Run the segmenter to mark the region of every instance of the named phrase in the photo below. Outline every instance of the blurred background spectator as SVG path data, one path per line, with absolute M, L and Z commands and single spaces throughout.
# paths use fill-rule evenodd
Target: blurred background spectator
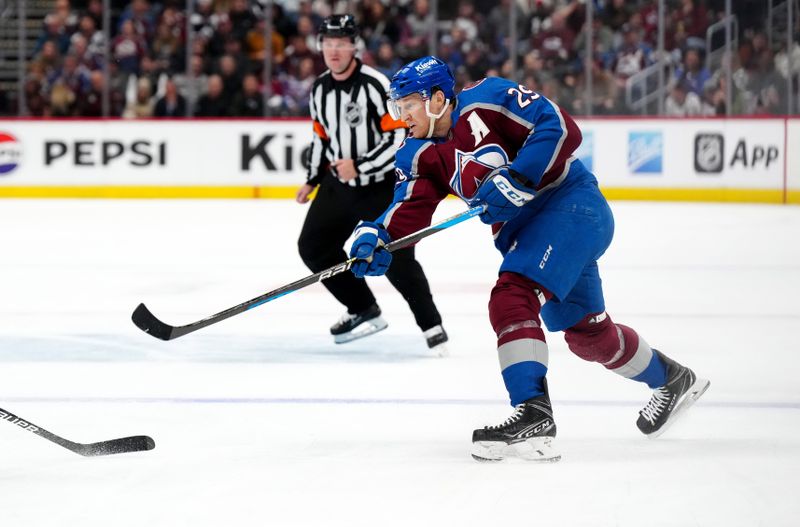
M 703 115 L 703 106 L 700 97 L 692 90 L 689 82 L 685 80 L 676 81 L 669 95 L 666 100 L 665 109 L 666 116 L 681 117 L 695 117 Z
M 166 81 L 164 94 L 156 103 L 154 110 L 154 117 L 166 117 L 173 118 L 184 117 L 187 112 L 187 106 L 186 99 L 179 93 L 174 80 L 170 79 Z
M 147 77 L 142 77 L 136 83 L 135 95 L 126 105 L 122 116 L 129 119 L 142 118 L 149 118 L 154 116 L 154 108 L 155 106 L 153 98 L 151 82 Z
M 230 115 L 229 110 L 230 100 L 225 96 L 224 87 L 224 81 L 220 75 L 214 74 L 209 77 L 208 81 L 207 92 L 199 98 L 197 105 L 194 112 L 194 116 L 199 117 L 224 117 Z
M 740 0 L 733 3 L 738 22 L 734 53 L 719 60 L 720 34 L 709 38 L 708 30 L 724 16 L 725 0 L 665 0 L 665 56 L 660 64 L 657 52 L 658 0 L 593 0 L 592 40 L 587 49 L 586 0 L 461 0 L 437 3 L 436 19 L 429 0 L 274 0 L 195 0 L 189 13 L 184 0 L 111 0 L 109 49 L 110 63 L 104 64 L 103 0 L 52 0 L 48 11 L 39 18 L 41 24 L 23 80 L 25 106 L 21 113 L 34 116 L 65 115 L 102 116 L 102 92 L 106 84 L 110 90 L 110 116 L 137 118 L 156 114 L 161 117 L 202 116 L 257 117 L 263 114 L 308 116 L 308 95 L 313 79 L 324 70 L 315 35 L 322 17 L 335 11 L 355 13 L 363 34 L 362 59 L 390 77 L 402 64 L 429 53 L 433 34 L 436 53 L 451 65 L 460 88 L 491 73 L 516 79 L 579 115 L 586 113 L 606 115 L 656 112 L 658 99 L 675 115 L 696 115 L 699 100 L 701 115 L 725 115 L 726 78 L 720 64 L 730 64 L 733 71 L 731 110 L 737 114 L 784 113 L 789 97 L 797 101 L 797 82 L 788 90 L 787 76 L 800 74 L 800 42 L 788 47 L 778 14 L 768 21 L 768 1 Z M 630 102 L 653 92 L 653 78 L 660 67 L 667 73 L 660 97 L 638 106 Z M 0 111 L 16 114 L 11 95 L 5 92 Z M 266 11 L 270 5 L 271 42 L 266 43 Z M 517 12 L 515 32 L 510 29 L 510 11 L 515 4 Z M 586 64 L 591 65 L 591 93 L 587 88 Z M 264 74 L 266 59 L 271 63 L 269 82 Z

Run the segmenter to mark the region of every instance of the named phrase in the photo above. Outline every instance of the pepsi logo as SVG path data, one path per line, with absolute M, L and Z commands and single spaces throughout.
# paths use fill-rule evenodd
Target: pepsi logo
M 13 171 L 20 164 L 22 157 L 22 147 L 19 141 L 12 135 L 4 132 L 0 132 L 0 175 L 4 175 Z

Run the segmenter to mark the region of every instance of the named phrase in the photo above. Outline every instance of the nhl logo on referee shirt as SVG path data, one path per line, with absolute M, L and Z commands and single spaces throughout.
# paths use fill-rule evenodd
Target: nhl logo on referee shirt
M 696 135 L 694 145 L 694 167 L 697 172 L 707 174 L 717 174 L 722 172 L 724 164 L 724 138 L 721 134 L 715 133 L 700 133 Z
M 360 106 L 356 103 L 351 101 L 351 102 L 346 103 L 345 108 L 344 117 L 347 124 L 351 127 L 355 127 L 361 124 L 363 119 L 362 110 Z

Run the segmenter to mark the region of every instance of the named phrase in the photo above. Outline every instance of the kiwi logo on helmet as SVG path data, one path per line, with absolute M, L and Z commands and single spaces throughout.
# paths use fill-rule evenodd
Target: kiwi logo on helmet
M 417 72 L 421 74 L 425 72 L 429 68 L 438 64 L 437 60 L 433 58 L 425 61 L 421 63 L 414 66 L 414 68 Z
M 447 99 L 453 99 L 454 95 L 455 79 L 450 69 L 444 61 L 434 56 L 427 56 L 409 63 L 399 70 L 393 77 L 390 84 L 389 97 L 393 101 L 417 92 L 425 99 L 429 99 L 434 89 L 438 89 L 442 91 Z

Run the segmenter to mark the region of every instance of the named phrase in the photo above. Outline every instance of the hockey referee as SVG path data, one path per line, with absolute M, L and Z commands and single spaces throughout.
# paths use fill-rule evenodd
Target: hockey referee
M 392 203 L 395 178 L 394 171 L 394 154 L 405 136 L 404 124 L 389 117 L 386 104 L 389 81 L 385 76 L 356 57 L 359 44 L 358 31 L 353 15 L 333 15 L 324 19 L 318 33 L 318 45 L 328 69 L 315 80 L 310 96 L 310 113 L 314 130 L 307 181 L 297 192 L 296 201 L 304 205 L 315 187 L 320 187 L 309 208 L 298 242 L 300 256 L 312 272 L 318 272 L 348 259 L 344 244 L 360 221 L 373 221 Z M 429 347 L 442 356 L 446 353 L 444 345 L 448 338 L 433 299 L 427 279 L 412 247 L 395 252 L 386 276 L 408 303 Z M 365 281 L 346 271 L 322 282 L 347 311 L 330 329 L 336 343 L 343 343 L 372 334 L 387 327 L 375 298 Z

